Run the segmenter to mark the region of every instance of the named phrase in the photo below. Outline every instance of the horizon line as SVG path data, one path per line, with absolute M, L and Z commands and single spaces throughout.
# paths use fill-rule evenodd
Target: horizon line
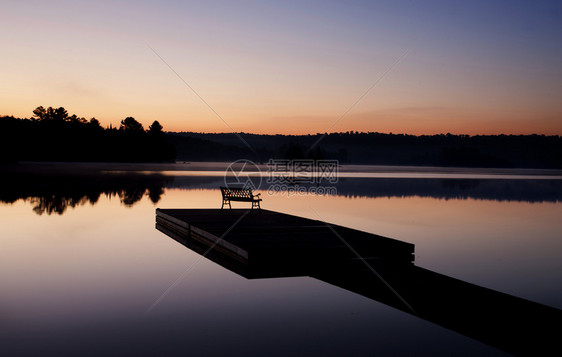
M 533 136 L 556 137 L 562 137 L 562 134 L 519 133 L 517 134 L 513 133 L 489 134 L 462 134 L 447 132 L 448 133 L 420 134 L 411 134 L 403 132 L 389 132 L 367 131 L 349 131 L 327 132 L 306 133 L 296 134 L 270 133 L 260 133 L 239 131 L 235 132 L 209 132 L 187 131 L 175 131 L 169 130 L 165 133 L 180 134 L 193 134 L 216 135 L 230 135 L 243 134 L 250 135 L 273 136 L 312 136 L 323 135 L 344 134 L 351 135 L 370 134 L 393 135 L 413 136 L 417 137 L 426 136 L 461 136 L 465 137 L 488 136 Z
M 230 134 L 235 135 L 238 133 L 252 135 L 274 136 L 278 135 L 283 136 L 311 136 L 337 134 L 373 134 L 396 135 L 414 136 L 418 137 L 427 136 L 438 136 L 442 135 L 465 136 L 469 137 L 482 136 L 534 136 L 557 137 L 562 137 L 562 132 L 557 133 L 537 132 L 512 132 L 480 133 L 454 132 L 449 131 L 445 132 L 422 133 L 383 131 L 364 131 L 354 130 L 327 132 L 289 133 L 283 133 L 277 132 L 273 133 L 269 132 L 257 133 L 258 132 L 235 131 L 212 131 L 195 131 L 179 130 L 175 130 L 164 130 L 164 132 L 171 133 L 183 133 L 206 134 Z M 12 114 L 0 114 L 0 118 L 12 118 L 20 120 L 33 120 L 33 117 L 22 117 Z M 102 125 L 105 129 L 116 128 L 118 127 L 111 122 L 107 125 Z M 162 121 L 158 121 L 162 124 L 166 124 Z

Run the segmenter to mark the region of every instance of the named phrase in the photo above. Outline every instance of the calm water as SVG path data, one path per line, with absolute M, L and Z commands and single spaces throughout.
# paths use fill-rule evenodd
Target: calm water
M 0 317 L 0 355 L 72 354 L 113 355 L 165 353 L 171 355 L 285 355 L 289 354 L 360 355 L 504 355 L 500 351 L 459 334 L 367 298 L 308 277 L 248 280 L 194 253 L 155 229 L 155 208 L 220 208 L 220 176 L 175 175 L 134 177 L 135 186 L 130 186 L 129 178 L 91 179 L 91 185 L 75 179 L 36 180 L 18 187 L 19 179 L 0 191 Z M 535 179 L 430 178 L 350 177 L 342 178 L 336 186 L 338 195 L 295 194 L 262 192 L 263 208 L 329 222 L 415 243 L 416 265 L 475 284 L 562 309 L 562 182 L 558 177 Z

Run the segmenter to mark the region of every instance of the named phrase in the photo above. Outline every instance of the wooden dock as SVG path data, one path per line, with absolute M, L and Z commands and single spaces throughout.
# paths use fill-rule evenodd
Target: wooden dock
M 389 238 L 323 222 L 265 210 L 175 209 L 156 209 L 156 228 L 183 245 L 216 263 L 248 279 L 303 276 L 309 276 L 393 307 L 515 355 L 555 355 L 562 352 L 558 339 L 562 334 L 562 311 L 557 309 L 482 287 L 418 267 L 413 264 L 414 245 Z
M 221 209 L 156 209 L 156 228 L 198 252 L 207 250 L 212 246 L 214 251 L 219 252 L 223 260 L 227 257 L 232 260 L 231 269 L 248 278 L 259 278 L 265 275 L 269 277 L 278 269 L 285 277 L 292 270 L 291 276 L 310 276 L 315 269 L 364 260 L 375 266 L 412 266 L 414 258 L 414 245 L 393 239 L 336 225 L 330 225 L 324 222 L 266 210 Z M 196 241 L 202 248 L 197 247 Z

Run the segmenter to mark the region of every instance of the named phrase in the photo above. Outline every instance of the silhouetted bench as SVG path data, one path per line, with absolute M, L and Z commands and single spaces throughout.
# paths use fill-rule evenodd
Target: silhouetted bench
M 253 195 L 251 188 L 240 188 L 220 187 L 223 199 L 221 209 L 223 209 L 224 205 L 228 204 L 230 209 L 231 207 L 230 201 L 252 202 L 252 209 L 256 207 L 261 210 L 260 203 L 263 200 L 258 196 L 261 194 Z

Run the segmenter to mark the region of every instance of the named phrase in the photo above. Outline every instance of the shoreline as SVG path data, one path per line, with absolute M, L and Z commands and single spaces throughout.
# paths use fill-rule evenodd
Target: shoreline
M 0 165 L 0 172 L 7 174 L 13 173 L 66 174 L 156 174 L 175 176 L 188 176 L 207 175 L 212 176 L 223 175 L 232 163 L 228 162 L 187 162 L 165 163 L 124 163 L 102 162 L 45 162 L 25 161 L 14 164 Z M 521 178 L 562 179 L 562 169 L 505 168 L 440 167 L 432 166 L 402 166 L 345 164 L 338 167 L 338 177 L 367 178 L 444 178 L 465 178 L 469 179 L 488 178 L 505 178 L 516 177 Z M 244 172 L 266 175 L 269 168 L 267 164 L 244 166 Z M 237 166 L 237 170 L 241 171 L 241 166 Z

